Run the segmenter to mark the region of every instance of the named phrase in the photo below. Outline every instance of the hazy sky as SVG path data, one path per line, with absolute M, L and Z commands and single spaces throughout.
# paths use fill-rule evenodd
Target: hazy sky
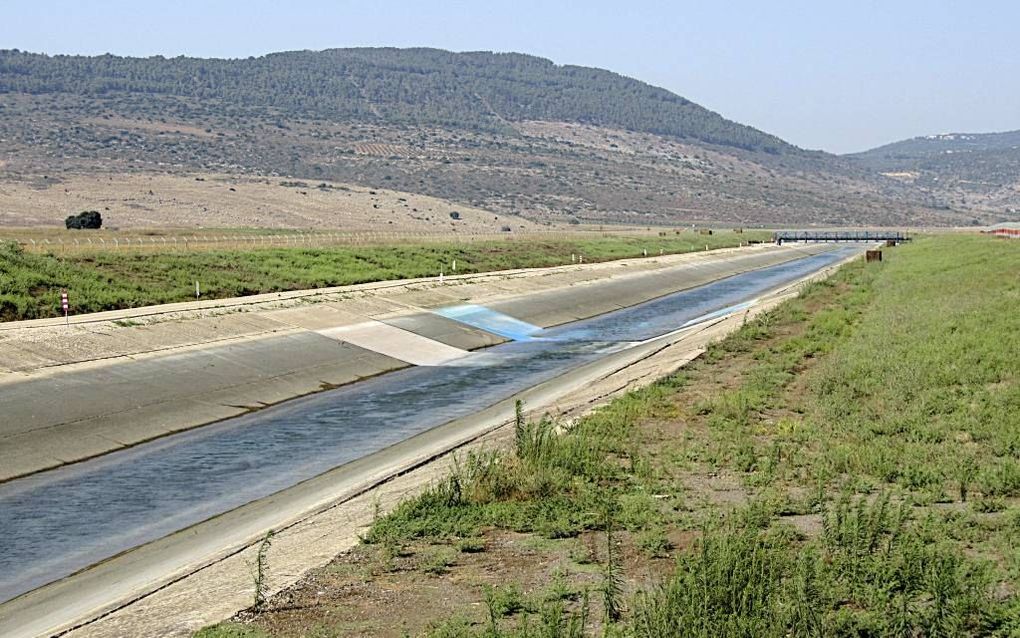
M 550 0 L 403 1 L 251 0 L 244 1 L 146 0 L 0 0 L 0 47 L 50 53 L 239 57 L 284 50 L 361 46 L 429 46 L 455 50 L 519 51 L 550 58 L 556 62 L 602 67 L 670 89 L 729 118 L 758 127 L 803 147 L 847 153 L 915 135 L 952 131 L 975 132 L 1020 129 L 1020 2 L 1015 0 L 961 1 L 865 0 L 794 2 L 696 1 L 557 2 Z

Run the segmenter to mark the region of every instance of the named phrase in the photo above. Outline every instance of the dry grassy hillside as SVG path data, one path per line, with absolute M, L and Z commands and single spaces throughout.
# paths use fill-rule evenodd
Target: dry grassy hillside
M 530 221 L 424 195 L 325 182 L 221 175 L 113 174 L 45 176 L 28 181 L 0 181 L 0 226 L 62 225 L 65 216 L 83 210 L 100 210 L 108 227 L 125 229 L 162 227 L 209 228 L 259 227 L 264 228 L 325 228 L 356 232 L 367 231 L 495 233 L 508 226 L 515 231 L 533 231 L 545 228 Z
M 804 165 L 804 159 L 764 158 L 760 154 L 709 147 L 650 134 L 557 122 L 521 122 L 513 135 L 344 123 L 293 122 L 284 129 L 266 123 L 204 122 L 199 126 L 173 119 L 124 119 L 110 112 L 63 128 L 38 98 L 19 98 L 23 115 L 35 114 L 31 126 L 20 126 L 17 119 L 0 119 L 0 147 L 8 163 L 0 169 L 0 224 L 51 224 L 87 206 L 116 213 L 118 225 L 228 225 L 377 227 L 379 219 L 361 216 L 382 209 L 404 210 L 392 222 L 435 228 L 435 212 L 490 210 L 493 216 L 519 216 L 535 223 L 652 224 L 715 223 L 729 225 L 955 225 L 990 220 L 980 211 L 960 211 L 928 206 L 905 195 L 911 186 L 886 177 L 879 181 L 848 171 L 819 171 Z M 417 206 L 409 195 L 392 206 L 368 198 L 350 210 L 351 218 L 325 216 L 317 201 L 351 200 L 368 191 L 419 193 L 427 198 Z M 270 182 L 266 191 L 249 188 L 237 194 L 220 187 L 223 174 L 253 184 Z M 315 188 L 323 182 L 335 187 L 349 185 L 346 194 Z M 308 188 L 281 188 L 283 182 L 303 182 Z

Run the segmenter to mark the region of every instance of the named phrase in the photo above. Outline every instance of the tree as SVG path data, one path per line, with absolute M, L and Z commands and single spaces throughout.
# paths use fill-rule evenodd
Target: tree
M 65 225 L 67 229 L 97 229 L 101 228 L 102 222 L 101 214 L 97 211 L 84 211 L 76 215 L 70 215 L 65 220 Z

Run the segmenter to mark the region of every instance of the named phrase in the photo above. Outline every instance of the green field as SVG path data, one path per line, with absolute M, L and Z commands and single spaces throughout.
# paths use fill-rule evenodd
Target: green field
M 1017 636 L 1020 628 L 1020 243 L 975 236 L 942 236 L 887 250 L 885 263 L 853 263 L 797 298 L 750 322 L 685 370 L 613 402 L 567 429 L 548 422 L 518 424 L 512 449 L 463 457 L 451 477 L 377 520 L 353 555 L 338 560 L 240 625 L 230 623 L 203 631 L 204 636 L 384 635 L 471 636 L 702 636 Z M 463 602 L 456 610 L 400 616 L 420 588 Z M 389 597 L 372 622 L 371 613 L 346 622 L 341 612 L 385 591 Z
M 450 274 L 455 260 L 458 274 L 570 264 L 572 255 L 582 256 L 586 262 L 603 261 L 663 252 L 667 254 L 733 246 L 749 241 L 768 238 L 764 232 L 716 232 L 712 236 L 691 234 L 662 237 L 607 237 L 594 239 L 497 241 L 462 244 L 434 243 L 325 248 L 285 248 L 244 251 L 210 251 L 156 254 L 105 252 L 64 256 L 23 252 L 13 243 L 0 243 L 0 321 L 58 316 L 61 289 L 68 288 L 73 314 L 190 300 L 194 298 L 195 280 L 199 281 L 204 298 L 220 298 L 378 281 Z

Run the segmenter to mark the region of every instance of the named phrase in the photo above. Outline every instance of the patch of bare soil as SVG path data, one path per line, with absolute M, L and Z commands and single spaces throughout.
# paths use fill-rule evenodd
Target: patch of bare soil
M 601 582 L 600 561 L 604 560 L 606 535 L 589 533 L 573 538 L 551 540 L 502 530 L 488 530 L 484 535 L 484 545 L 462 552 L 449 545 L 413 544 L 394 551 L 378 545 L 361 545 L 310 574 L 293 587 L 276 595 L 262 613 L 241 612 L 235 620 L 253 624 L 277 637 L 306 636 L 328 631 L 326 635 L 395 638 L 407 635 L 417 635 L 451 618 L 460 618 L 468 624 L 481 626 L 490 622 L 485 590 L 512 586 L 521 595 L 509 594 L 509 598 L 519 600 L 520 608 L 509 611 L 501 622 L 513 625 L 520 616 L 536 609 L 544 602 L 555 598 L 563 601 L 567 609 L 579 609 L 588 591 L 589 616 L 596 620 L 602 613 L 597 589 Z M 650 558 L 636 549 L 630 536 L 623 533 L 613 536 L 630 591 L 659 581 L 674 564 L 668 556 Z M 676 547 L 688 547 L 695 534 L 677 531 L 671 539 Z

